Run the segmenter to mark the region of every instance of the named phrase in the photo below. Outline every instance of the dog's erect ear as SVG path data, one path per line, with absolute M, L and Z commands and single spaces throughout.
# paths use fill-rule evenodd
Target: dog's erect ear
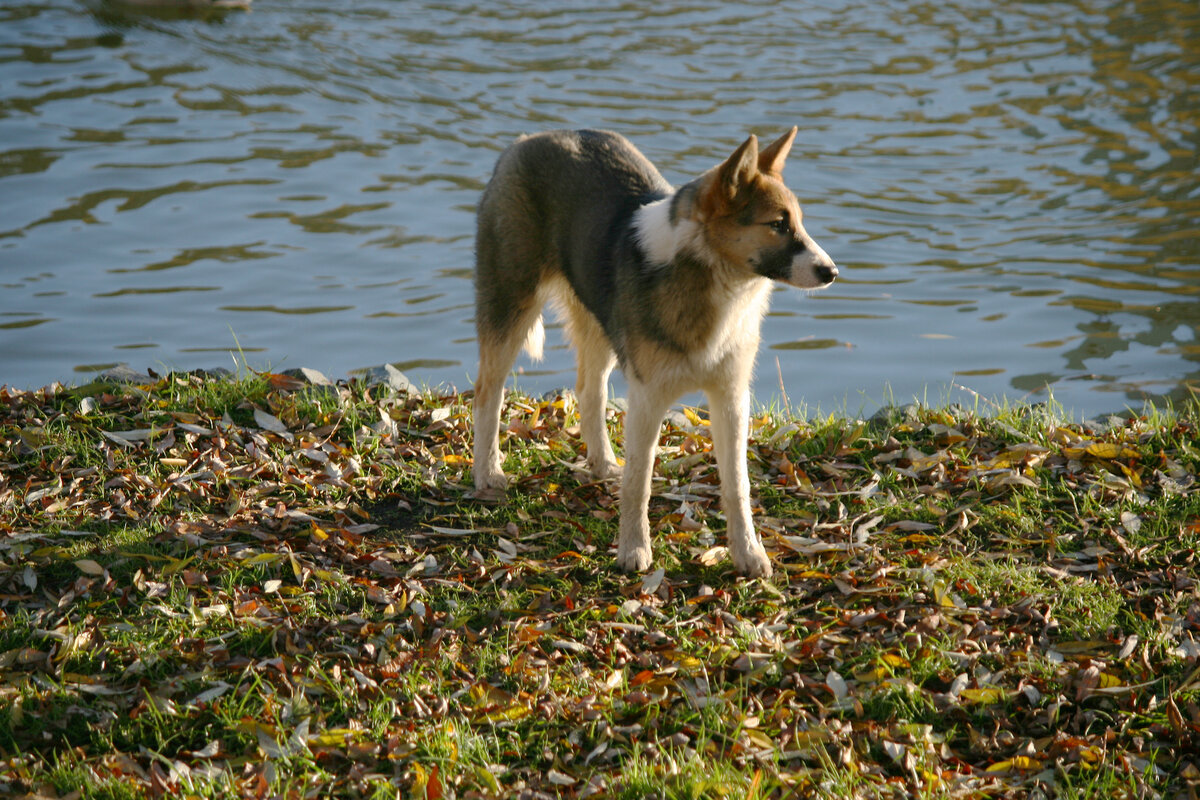
M 732 200 L 740 188 L 750 182 L 758 172 L 758 140 L 752 133 L 718 169 L 716 184 L 718 190 L 726 200 Z
M 761 151 L 758 158 L 758 168 L 762 171 L 778 176 L 782 174 L 783 167 L 799 128 L 793 126 L 788 132 L 766 148 Z

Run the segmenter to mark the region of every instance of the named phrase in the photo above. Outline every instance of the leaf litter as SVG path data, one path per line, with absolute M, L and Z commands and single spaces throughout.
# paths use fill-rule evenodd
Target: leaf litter
M 119 783 L 138 796 L 345 797 L 1052 797 L 1195 797 L 1200 781 L 1200 611 L 1197 586 L 1200 507 L 1197 409 L 1076 425 L 1027 408 L 987 419 L 961 410 L 920 409 L 899 418 L 796 420 L 765 414 L 754 420 L 749 452 L 758 527 L 777 570 L 771 581 L 736 579 L 723 545 L 718 480 L 703 412 L 688 408 L 664 426 L 651 510 L 658 570 L 632 577 L 615 571 L 616 487 L 586 478 L 571 394 L 509 398 L 504 417 L 513 486 L 506 495 L 476 496 L 470 487 L 470 397 L 392 391 L 356 382 L 314 387 L 289 376 L 259 375 L 237 381 L 174 373 L 146 385 L 0 391 L 0 791 L 37 797 L 88 796 Z

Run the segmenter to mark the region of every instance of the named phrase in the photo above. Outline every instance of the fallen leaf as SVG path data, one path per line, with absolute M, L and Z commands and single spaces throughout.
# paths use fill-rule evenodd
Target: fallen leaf
M 825 684 L 832 692 L 836 699 L 840 700 L 846 697 L 848 693 L 848 687 L 846 682 L 838 672 L 831 670 L 826 674 Z
M 88 559 L 81 559 L 74 562 L 76 567 L 86 574 L 96 576 L 102 576 L 106 573 L 104 567 L 94 560 Z
M 256 408 L 253 412 L 253 417 L 256 423 L 262 428 L 269 431 L 282 434 L 287 432 L 287 428 L 282 421 L 273 415 Z
M 644 595 L 650 595 L 655 593 L 663 582 L 665 575 L 665 569 L 659 568 L 645 576 L 642 582 L 640 592 Z
M 986 773 L 996 773 L 1016 771 L 1030 771 L 1042 768 L 1042 762 L 1032 758 L 1024 756 L 1018 756 L 1010 759 L 995 763 L 986 768 Z

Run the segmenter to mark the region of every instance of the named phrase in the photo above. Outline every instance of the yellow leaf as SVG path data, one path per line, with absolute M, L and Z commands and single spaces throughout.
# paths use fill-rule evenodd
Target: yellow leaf
M 1134 458 L 1140 456 L 1137 451 L 1119 444 L 1113 443 L 1092 443 L 1086 447 L 1086 453 L 1096 458 L 1109 460 L 1119 458 Z
M 505 707 L 491 711 L 483 715 L 483 718 L 491 722 L 514 721 L 522 719 L 532 713 L 532 709 L 527 704 L 519 702 L 515 702 Z
M 1015 770 L 1029 770 L 1040 769 L 1042 765 L 1040 761 L 1026 756 L 1018 756 L 1011 759 L 995 763 L 987 768 L 986 772 L 990 773 L 1007 772 Z
M 910 662 L 898 654 L 892 653 L 884 653 L 882 659 L 888 666 L 906 668 L 910 666 Z
M 329 534 L 317 525 L 313 525 L 309 532 L 310 537 L 317 542 L 321 542 L 329 538 Z
M 688 654 L 675 651 L 669 651 L 663 654 L 672 660 L 682 669 L 689 671 L 697 670 L 703 666 L 703 662 L 699 659 Z
M 164 574 L 169 575 L 177 573 L 185 567 L 191 562 L 192 558 L 180 559 L 168 558 L 168 565 L 163 569 Z
M 500 688 L 488 683 L 484 682 L 473 684 L 469 689 L 469 696 L 474 700 L 477 707 L 495 704 L 508 703 L 512 701 L 512 695 Z
M 89 575 L 98 576 L 103 576 L 105 572 L 104 568 L 96 561 L 89 559 L 79 559 L 73 563 L 83 572 Z
M 130 551 L 124 550 L 117 550 L 117 554 L 126 558 L 135 558 L 153 562 L 158 561 L 173 561 L 170 557 Z
M 274 739 L 277 735 L 277 730 L 275 726 L 260 722 L 248 717 L 243 717 L 237 725 L 237 729 L 242 732 L 253 735 L 262 735 Z
M 987 464 L 988 467 L 993 468 L 1005 469 L 1010 468 L 1016 463 L 1018 463 L 1022 460 L 1023 454 L 1006 451 L 992 458 Z
M 935 581 L 932 588 L 935 599 L 939 606 L 946 608 L 958 608 L 958 604 L 955 603 L 954 598 L 949 591 L 949 587 L 944 580 L 939 579 Z
M 1109 642 L 1102 640 L 1083 640 L 1081 641 L 1067 641 L 1054 644 L 1052 648 L 1062 654 L 1073 654 L 1084 653 L 1107 648 L 1112 646 Z
M 1140 470 L 1136 471 L 1131 468 L 1122 462 L 1118 462 L 1118 465 L 1122 471 L 1129 479 L 1132 484 L 1137 488 L 1142 488 L 1142 482 L 1140 476 Z
M 1081 441 L 1081 438 L 1075 433 L 1065 429 L 1055 427 L 1050 434 L 1053 440 L 1065 445 L 1069 445 L 1073 443 Z
M 242 562 L 244 564 L 250 566 L 274 563 L 283 559 L 284 553 L 272 553 L 268 552 L 255 555 Z
M 369 736 L 369 731 L 346 728 L 332 728 L 310 736 L 306 739 L 310 745 L 333 747 L 342 746 L 356 740 L 363 740 Z
M 892 671 L 883 666 L 877 666 L 862 672 L 855 673 L 854 678 L 861 682 L 876 682 L 885 680 L 891 677 Z
M 414 761 L 411 765 L 413 776 L 410 796 L 411 798 L 423 800 L 426 796 L 426 788 L 429 782 L 429 777 L 422 765 Z
M 984 705 L 988 705 L 1000 702 L 1005 698 L 1006 694 L 1003 689 L 996 687 L 984 687 L 986 688 L 969 689 L 965 689 L 961 691 L 959 696 L 966 702 Z
M 762 732 L 754 729 L 744 729 L 742 733 L 755 749 L 773 751 L 775 747 L 773 740 Z
M 1118 457 L 1122 448 L 1118 445 L 1110 443 L 1093 443 L 1086 446 L 1085 451 L 1087 454 L 1097 458 L 1110 459 Z
M 1111 688 L 1124 686 L 1123 682 L 1115 676 L 1108 673 L 1101 672 L 1099 676 L 1099 688 Z
M 493 793 L 497 795 L 501 793 L 501 787 L 496 777 L 483 765 L 476 765 L 475 770 L 475 774 L 481 783 Z

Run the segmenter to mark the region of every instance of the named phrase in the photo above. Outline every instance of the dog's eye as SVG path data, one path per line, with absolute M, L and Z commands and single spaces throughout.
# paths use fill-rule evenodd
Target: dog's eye
M 789 220 L 786 216 L 768 223 L 769 226 L 776 232 L 782 234 L 786 234 L 790 233 L 790 225 Z

